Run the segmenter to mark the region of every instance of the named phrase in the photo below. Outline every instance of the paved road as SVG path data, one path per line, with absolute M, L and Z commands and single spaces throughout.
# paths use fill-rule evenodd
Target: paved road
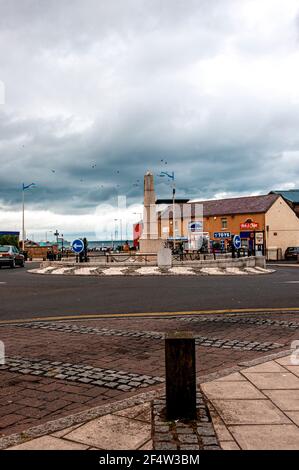
M 156 312 L 217 309 L 299 307 L 299 267 L 279 267 L 275 266 L 276 270 L 275 274 L 252 276 L 213 276 L 185 277 L 181 276 L 163 277 L 85 277 L 63 276 L 43 276 L 31 274 L 20 268 L 14 270 L 6 269 L 0 269 L 0 320 L 16 319 L 62 315 L 118 313 Z

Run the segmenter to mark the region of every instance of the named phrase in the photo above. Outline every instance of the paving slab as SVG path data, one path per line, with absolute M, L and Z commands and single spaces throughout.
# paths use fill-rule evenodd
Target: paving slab
M 290 389 L 299 389 L 299 378 L 295 376 L 291 373 L 286 371 L 285 373 L 276 372 L 250 373 L 243 371 L 243 375 L 245 375 L 248 380 L 252 383 L 258 388 L 262 390 Z
M 61 439 L 51 436 L 45 436 L 38 438 L 16 446 L 11 447 L 6 450 L 87 450 L 89 446 L 78 443 L 67 441 L 68 440 Z
M 213 400 L 213 404 L 224 421 L 226 425 L 243 424 L 291 424 L 290 420 L 268 400 L 228 400 Z
M 286 412 L 285 414 L 299 427 L 299 411 L 288 411 L 290 412 Z
M 114 415 L 137 419 L 143 421 L 150 423 L 151 421 L 151 408 L 150 403 L 147 403 L 129 408 L 113 413 Z
M 209 402 L 210 411 L 215 430 L 223 450 L 235 450 L 239 448 L 245 450 L 299 450 L 299 400 L 298 377 L 289 371 L 286 367 L 290 368 L 290 355 L 274 360 L 265 362 L 239 371 L 246 381 L 225 381 L 225 377 L 202 384 L 202 388 Z M 248 385 L 254 385 L 254 390 L 261 394 L 255 397 Z M 242 387 L 245 394 L 240 397 Z
M 297 426 L 292 424 L 283 424 L 281 425 L 251 425 L 231 426 L 229 429 L 239 446 L 244 450 L 299 450 L 299 430 Z
M 233 450 L 231 451 L 240 450 L 240 448 L 235 441 L 220 441 L 220 445 L 222 450 L 226 450 L 228 451 Z
M 265 390 L 264 392 L 277 407 L 284 411 L 299 411 L 299 390 Z
M 299 377 L 299 366 L 298 366 L 292 365 L 294 366 L 285 366 L 288 371 L 289 371 L 298 377 Z
M 151 438 L 151 426 L 150 424 L 120 416 L 110 414 L 97 419 L 93 420 L 68 434 L 64 437 L 69 440 L 81 443 L 91 447 L 96 447 L 101 449 L 118 450 L 132 450 L 137 449 Z
M 284 373 L 286 372 L 285 368 L 276 362 L 274 361 L 270 361 L 265 363 L 264 363 L 256 365 L 257 366 L 250 367 L 244 370 L 243 372 L 250 373 L 275 373 L 277 372 Z
M 225 376 L 217 380 L 220 382 L 233 382 L 246 381 L 246 378 L 243 376 L 238 372 Z
M 235 382 L 225 382 L 221 381 L 215 381 L 203 384 L 202 387 L 203 392 L 211 399 L 261 399 L 265 398 L 263 394 L 255 387 L 251 383 L 239 381 Z

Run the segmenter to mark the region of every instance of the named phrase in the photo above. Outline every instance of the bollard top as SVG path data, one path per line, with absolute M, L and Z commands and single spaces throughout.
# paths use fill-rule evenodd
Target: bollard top
M 170 331 L 172 332 L 167 332 L 165 335 L 165 339 L 194 339 L 194 333 L 191 331 Z

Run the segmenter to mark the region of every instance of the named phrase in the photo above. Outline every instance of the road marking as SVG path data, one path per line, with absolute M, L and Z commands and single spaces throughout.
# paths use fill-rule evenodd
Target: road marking
M 285 283 L 295 284 L 299 283 L 299 280 L 296 280 L 292 281 L 285 281 Z
M 212 315 L 227 314 L 264 313 L 272 313 L 279 312 L 283 313 L 288 312 L 299 312 L 299 307 L 275 308 L 266 308 L 229 309 L 223 310 L 210 310 L 188 311 L 164 312 L 151 312 L 135 313 L 95 314 L 83 314 L 59 316 L 54 316 L 30 318 L 10 320 L 1 320 L 0 325 L 4 324 L 25 323 L 30 322 L 53 321 L 78 320 L 82 320 L 106 318 L 118 318 L 141 317 L 159 317 L 193 315 Z
M 0 282 L 0 285 L 4 285 L 8 283 L 5 282 Z

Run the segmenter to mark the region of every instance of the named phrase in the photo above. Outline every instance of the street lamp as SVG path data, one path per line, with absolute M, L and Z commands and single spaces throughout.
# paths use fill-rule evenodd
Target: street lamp
M 48 239 L 48 233 L 53 233 L 53 232 L 51 229 L 50 231 L 46 231 L 45 234 L 45 240 L 47 243 Z
M 26 250 L 25 249 L 25 190 L 29 189 L 36 186 L 35 183 L 32 183 L 26 186 L 25 185 L 23 182 L 22 189 L 22 251 Z
M 159 177 L 165 177 L 169 178 L 172 182 L 172 196 L 173 214 L 173 248 L 175 249 L 176 238 L 175 227 L 175 194 L 176 190 L 175 187 L 175 177 L 174 172 L 171 173 L 165 172 L 164 171 L 160 173 Z
M 117 225 L 118 219 L 116 219 L 118 218 L 114 219 L 115 223 L 115 227 L 114 234 L 115 242 L 118 236 Z
M 57 245 L 58 245 L 58 241 L 59 233 L 57 229 L 56 228 L 56 233 L 55 231 L 54 235 L 56 238 Z

